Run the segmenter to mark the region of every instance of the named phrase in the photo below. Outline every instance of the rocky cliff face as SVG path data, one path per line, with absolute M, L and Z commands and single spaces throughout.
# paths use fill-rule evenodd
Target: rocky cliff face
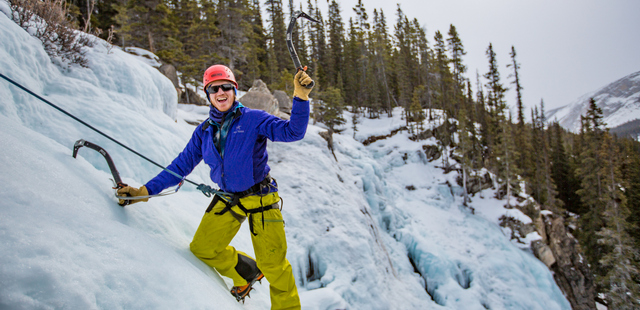
M 612 128 L 640 119 L 640 71 L 618 80 L 592 93 L 586 94 L 570 104 L 560 108 L 552 110 L 547 113 L 547 119 L 550 121 L 558 120 L 561 126 L 573 132 L 578 132 L 580 129 L 580 117 L 586 114 L 590 98 L 594 98 L 597 104 L 603 111 L 604 120 L 608 127 Z
M 594 279 L 592 274 L 576 238 L 566 230 L 564 217 L 548 211 L 539 211 L 539 206 L 535 205 L 533 209 L 533 224 L 524 224 L 514 219 L 503 219 L 503 226 L 508 226 L 512 231 L 517 232 L 515 236 L 525 236 L 534 229 L 542 238 L 531 243 L 531 249 L 535 256 L 544 263 L 553 272 L 555 281 L 564 293 L 574 310 L 596 309 L 595 301 L 596 295 Z M 522 210 L 529 211 L 530 216 L 532 210 Z
M 596 295 L 593 275 L 583 255 L 577 240 L 565 229 L 564 219 L 560 216 L 550 213 L 540 213 L 544 224 L 544 232 L 546 236 L 546 243 L 550 249 L 555 259 L 555 263 L 550 268 L 554 273 L 554 277 L 558 285 L 563 291 L 572 305 L 572 309 L 576 310 L 589 309 L 596 309 L 595 300 Z

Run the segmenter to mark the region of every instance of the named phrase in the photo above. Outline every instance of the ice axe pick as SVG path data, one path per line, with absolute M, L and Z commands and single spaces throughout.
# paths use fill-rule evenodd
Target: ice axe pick
M 306 66 L 303 67 L 300 62 L 299 58 L 295 50 L 292 40 L 292 33 L 295 26 L 298 18 L 302 17 L 312 22 L 321 23 L 321 22 L 314 19 L 307 14 L 301 11 L 295 11 L 292 15 L 288 27 L 286 35 L 286 41 L 289 52 L 294 64 L 294 66 L 296 69 L 296 73 L 301 70 L 306 72 Z M 312 88 L 314 86 L 315 82 L 312 82 L 304 87 L 308 88 Z

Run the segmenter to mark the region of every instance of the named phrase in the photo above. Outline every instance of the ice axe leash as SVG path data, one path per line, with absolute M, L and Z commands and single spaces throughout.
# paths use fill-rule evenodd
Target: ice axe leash
M 205 196 L 210 197 L 213 195 L 218 195 L 225 199 L 230 197 L 230 194 L 222 191 L 216 190 L 205 184 L 198 184 L 187 179 L 157 163 L 132 149 L 87 123 L 77 117 L 54 104 L 25 87 L 0 73 L 0 77 L 36 98 L 75 120 L 99 134 L 156 166 L 181 179 L 182 182 L 186 181 L 196 186 Z M 107 152 L 102 148 L 92 143 L 82 140 L 78 140 L 74 146 L 73 157 L 75 158 L 80 147 L 86 146 L 97 151 L 103 155 L 107 161 L 112 174 L 114 178 L 115 189 L 127 186 L 121 180 L 116 168 Z M 117 198 L 127 201 L 128 200 L 139 199 L 148 197 L 137 197 L 132 199 L 131 197 L 121 197 L 117 196 Z M 153 195 L 153 197 L 167 194 L 161 193 L 157 195 Z
M 292 14 L 288 28 L 286 34 L 286 42 L 289 52 L 294 64 L 294 66 L 296 69 L 296 73 L 299 71 L 306 71 L 307 67 L 301 65 L 300 61 L 292 41 L 292 34 L 298 18 L 302 17 L 312 22 L 321 23 L 321 22 L 314 19 L 307 14 L 301 11 L 296 11 Z M 313 80 L 309 85 L 303 85 L 307 88 L 311 88 L 316 84 Z

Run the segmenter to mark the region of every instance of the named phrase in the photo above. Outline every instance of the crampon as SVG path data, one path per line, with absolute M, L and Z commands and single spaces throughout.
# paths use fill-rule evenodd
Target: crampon
M 233 286 L 230 292 L 235 297 L 238 302 L 242 301 L 244 303 L 246 297 L 250 297 L 249 295 L 250 291 L 254 289 L 252 285 L 256 282 L 260 282 L 261 284 L 261 280 L 265 277 L 262 273 L 259 273 L 254 279 L 243 286 Z

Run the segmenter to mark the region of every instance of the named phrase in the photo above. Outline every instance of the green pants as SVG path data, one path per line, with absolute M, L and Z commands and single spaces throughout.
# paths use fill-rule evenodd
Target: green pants
M 209 212 L 205 213 L 190 245 L 193 254 L 208 265 L 216 269 L 220 274 L 233 280 L 235 286 L 242 286 L 247 284 L 247 280 L 241 274 L 246 274 L 248 270 L 255 269 L 254 260 L 244 253 L 237 250 L 229 244 L 238 231 L 244 219 L 248 216 L 237 206 L 232 207 L 230 211 L 221 214 L 217 214 L 225 208 L 224 202 L 220 199 Z M 253 214 L 253 229 L 252 240 L 257 266 L 270 283 L 271 309 L 300 309 L 301 307 L 291 265 L 286 258 L 287 245 L 285 236 L 283 216 L 278 208 Z M 240 198 L 240 203 L 248 210 L 277 203 L 281 200 L 276 192 L 261 197 L 256 195 Z

